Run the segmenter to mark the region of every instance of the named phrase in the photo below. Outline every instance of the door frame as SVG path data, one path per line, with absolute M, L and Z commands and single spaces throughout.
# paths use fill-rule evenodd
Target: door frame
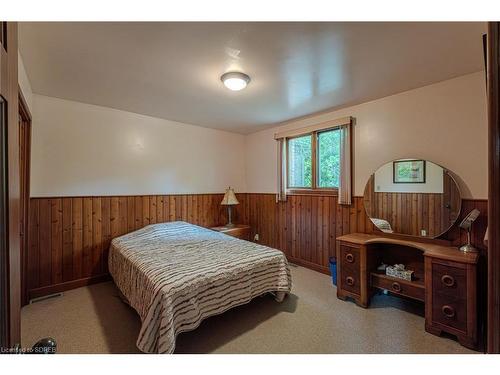
M 17 22 L 0 22 L 2 30 L 0 49 L 0 93 L 5 103 L 4 107 L 6 119 L 4 129 L 6 136 L 7 146 L 4 155 L 7 160 L 2 167 L 4 193 L 2 198 L 4 205 L 2 215 L 5 219 L 2 230 L 6 232 L 3 243 L 0 247 L 0 288 L 2 292 L 0 296 L 0 347 L 7 348 L 13 348 L 20 343 L 21 274 L 20 251 L 20 232 L 19 209 L 20 190 L 19 185 L 19 143 L 18 118 L 19 114 L 18 99 L 18 53 Z
M 21 303 L 24 307 L 28 302 L 27 270 L 28 271 L 27 257 L 29 249 L 29 227 L 30 193 L 30 178 L 31 156 L 32 117 L 28 105 L 19 86 L 19 140 L 20 162 L 20 204 L 21 246 Z
M 0 229 L 0 348 L 8 347 L 9 327 L 8 280 L 8 200 L 7 196 L 8 186 L 6 175 L 7 159 L 7 143 L 5 140 L 7 137 L 6 127 L 7 129 L 7 107 L 2 95 L 0 95 L 0 174 Z M 1 71 L 1 62 L 0 69 Z

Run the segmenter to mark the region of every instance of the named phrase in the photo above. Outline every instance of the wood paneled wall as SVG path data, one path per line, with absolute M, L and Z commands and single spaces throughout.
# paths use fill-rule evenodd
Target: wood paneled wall
M 180 220 L 207 227 L 221 225 L 226 222 L 226 210 L 220 206 L 223 194 L 187 195 L 51 198 L 32 198 L 30 206 L 30 226 L 26 284 L 29 298 L 36 297 L 84 285 L 107 278 L 107 252 L 112 238 L 140 228 L 151 223 Z M 275 194 L 237 194 L 240 204 L 234 211 L 234 222 L 251 224 L 251 239 L 258 233 L 259 243 L 282 250 L 292 262 L 323 272 L 328 273 L 329 257 L 336 255 L 336 236 L 354 232 L 372 233 L 376 230 L 366 215 L 362 197 L 354 197 L 353 205 L 347 206 L 337 204 L 337 197 L 329 196 L 295 195 L 289 196 L 286 202 L 276 202 Z M 487 201 L 463 200 L 462 217 L 473 208 L 478 208 L 482 214 L 474 226 L 473 242 L 484 251 L 483 238 L 487 223 L 486 216 Z M 465 234 L 455 226 L 442 237 L 458 245 L 465 242 Z
M 28 298 L 33 298 L 102 280 L 107 278 L 107 254 L 111 239 L 153 223 L 181 220 L 205 227 L 220 225 L 226 223 L 227 212 L 220 204 L 223 194 L 209 194 L 205 195 L 162 195 L 140 196 L 96 197 L 32 198 L 30 202 L 30 224 L 28 253 L 26 259 L 26 275 L 24 287 L 27 291 Z M 233 211 L 234 220 L 238 222 L 247 222 L 246 194 L 236 194 L 241 204 Z
M 302 196 L 298 195 L 288 196 L 287 201 L 276 203 L 274 194 L 249 194 L 247 199 L 249 223 L 252 228 L 252 238 L 255 233 L 259 233 L 260 243 L 282 250 L 291 261 L 324 272 L 328 273 L 328 261 L 330 256 L 335 256 L 336 250 L 336 237 L 347 233 L 360 232 L 371 233 L 377 231 L 365 213 L 362 197 L 354 197 L 353 205 L 347 206 L 337 204 L 337 197 L 327 196 Z M 484 252 L 486 251 L 483 240 L 487 224 L 487 200 L 463 200 L 461 215 L 459 220 L 474 208 L 481 210 L 481 215 L 474 225 L 472 236 L 473 243 Z M 440 238 L 451 241 L 455 245 L 460 245 L 466 242 L 466 234 L 455 225 Z
M 277 248 L 283 251 L 291 261 L 323 272 L 328 272 L 329 257 L 335 256 L 336 246 L 336 237 L 353 232 L 361 232 L 372 233 L 374 229 L 373 225 L 365 213 L 362 197 L 355 197 L 352 206 L 338 205 L 338 198 L 334 196 L 289 195 L 286 202 L 276 203 L 275 194 L 248 194 L 247 201 L 249 211 L 248 215 L 253 237 L 255 233 L 259 233 L 259 242 L 268 246 Z

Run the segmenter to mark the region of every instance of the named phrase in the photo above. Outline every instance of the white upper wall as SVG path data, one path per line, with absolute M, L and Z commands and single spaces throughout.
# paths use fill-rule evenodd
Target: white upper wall
M 354 194 L 360 196 L 369 177 L 378 167 L 391 160 L 410 157 L 431 160 L 455 173 L 464 198 L 487 198 L 487 118 L 484 73 L 479 72 L 333 112 L 309 117 L 246 136 L 179 123 L 107 108 L 33 94 L 23 68 L 20 74 L 20 84 L 33 116 L 31 196 L 126 195 L 184 193 L 209 193 L 222 192 L 231 184 L 237 192 L 276 193 L 276 143 L 273 138 L 275 131 L 302 127 L 311 124 L 349 115 L 355 117 L 354 136 Z
M 32 89 L 31 84 L 27 75 L 23 61 L 22 56 L 18 52 L 18 80 L 19 86 L 24 97 L 26 101 L 29 111 L 32 112 L 33 108 L 33 93 Z
M 245 192 L 245 143 L 242 135 L 175 122 L 108 108 L 48 97 L 34 94 L 33 112 L 31 178 L 31 197 L 62 196 L 167 194 L 182 193 L 221 193 L 229 186 L 235 187 L 236 192 Z
M 391 160 L 410 157 L 430 160 L 452 171 L 457 178 L 463 197 L 480 199 L 487 198 L 487 114 L 485 79 L 484 72 L 478 72 L 336 111 L 305 118 L 247 136 L 246 141 L 246 183 L 248 192 L 276 192 L 276 170 L 277 158 L 276 141 L 272 138 L 275 132 L 287 129 L 301 128 L 308 125 L 346 116 L 355 117 L 354 136 L 354 195 L 361 196 L 368 178 L 378 167 Z

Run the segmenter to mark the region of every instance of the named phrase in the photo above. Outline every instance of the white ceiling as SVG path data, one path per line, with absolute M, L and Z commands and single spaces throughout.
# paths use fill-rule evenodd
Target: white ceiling
M 311 113 L 360 103 L 483 69 L 482 34 L 486 32 L 486 23 L 19 23 L 20 50 L 34 93 L 110 107 L 166 119 L 242 133 L 250 133 L 271 125 Z M 238 70 L 250 75 L 252 80 L 245 90 L 231 93 L 220 81 L 220 75 L 230 70 Z

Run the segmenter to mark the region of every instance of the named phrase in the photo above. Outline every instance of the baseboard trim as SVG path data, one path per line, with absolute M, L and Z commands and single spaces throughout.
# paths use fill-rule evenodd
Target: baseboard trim
M 56 293 L 60 293 L 69 290 L 93 284 L 110 280 L 111 278 L 110 274 L 106 273 L 106 274 L 97 275 L 89 277 L 51 285 L 38 288 L 32 289 L 28 291 L 28 298 L 29 300 Z
M 287 256 L 287 258 L 290 262 L 303 267 L 319 272 L 325 274 L 330 275 L 330 271 L 328 267 L 326 267 L 310 262 L 298 258 L 290 257 L 292 256 Z

